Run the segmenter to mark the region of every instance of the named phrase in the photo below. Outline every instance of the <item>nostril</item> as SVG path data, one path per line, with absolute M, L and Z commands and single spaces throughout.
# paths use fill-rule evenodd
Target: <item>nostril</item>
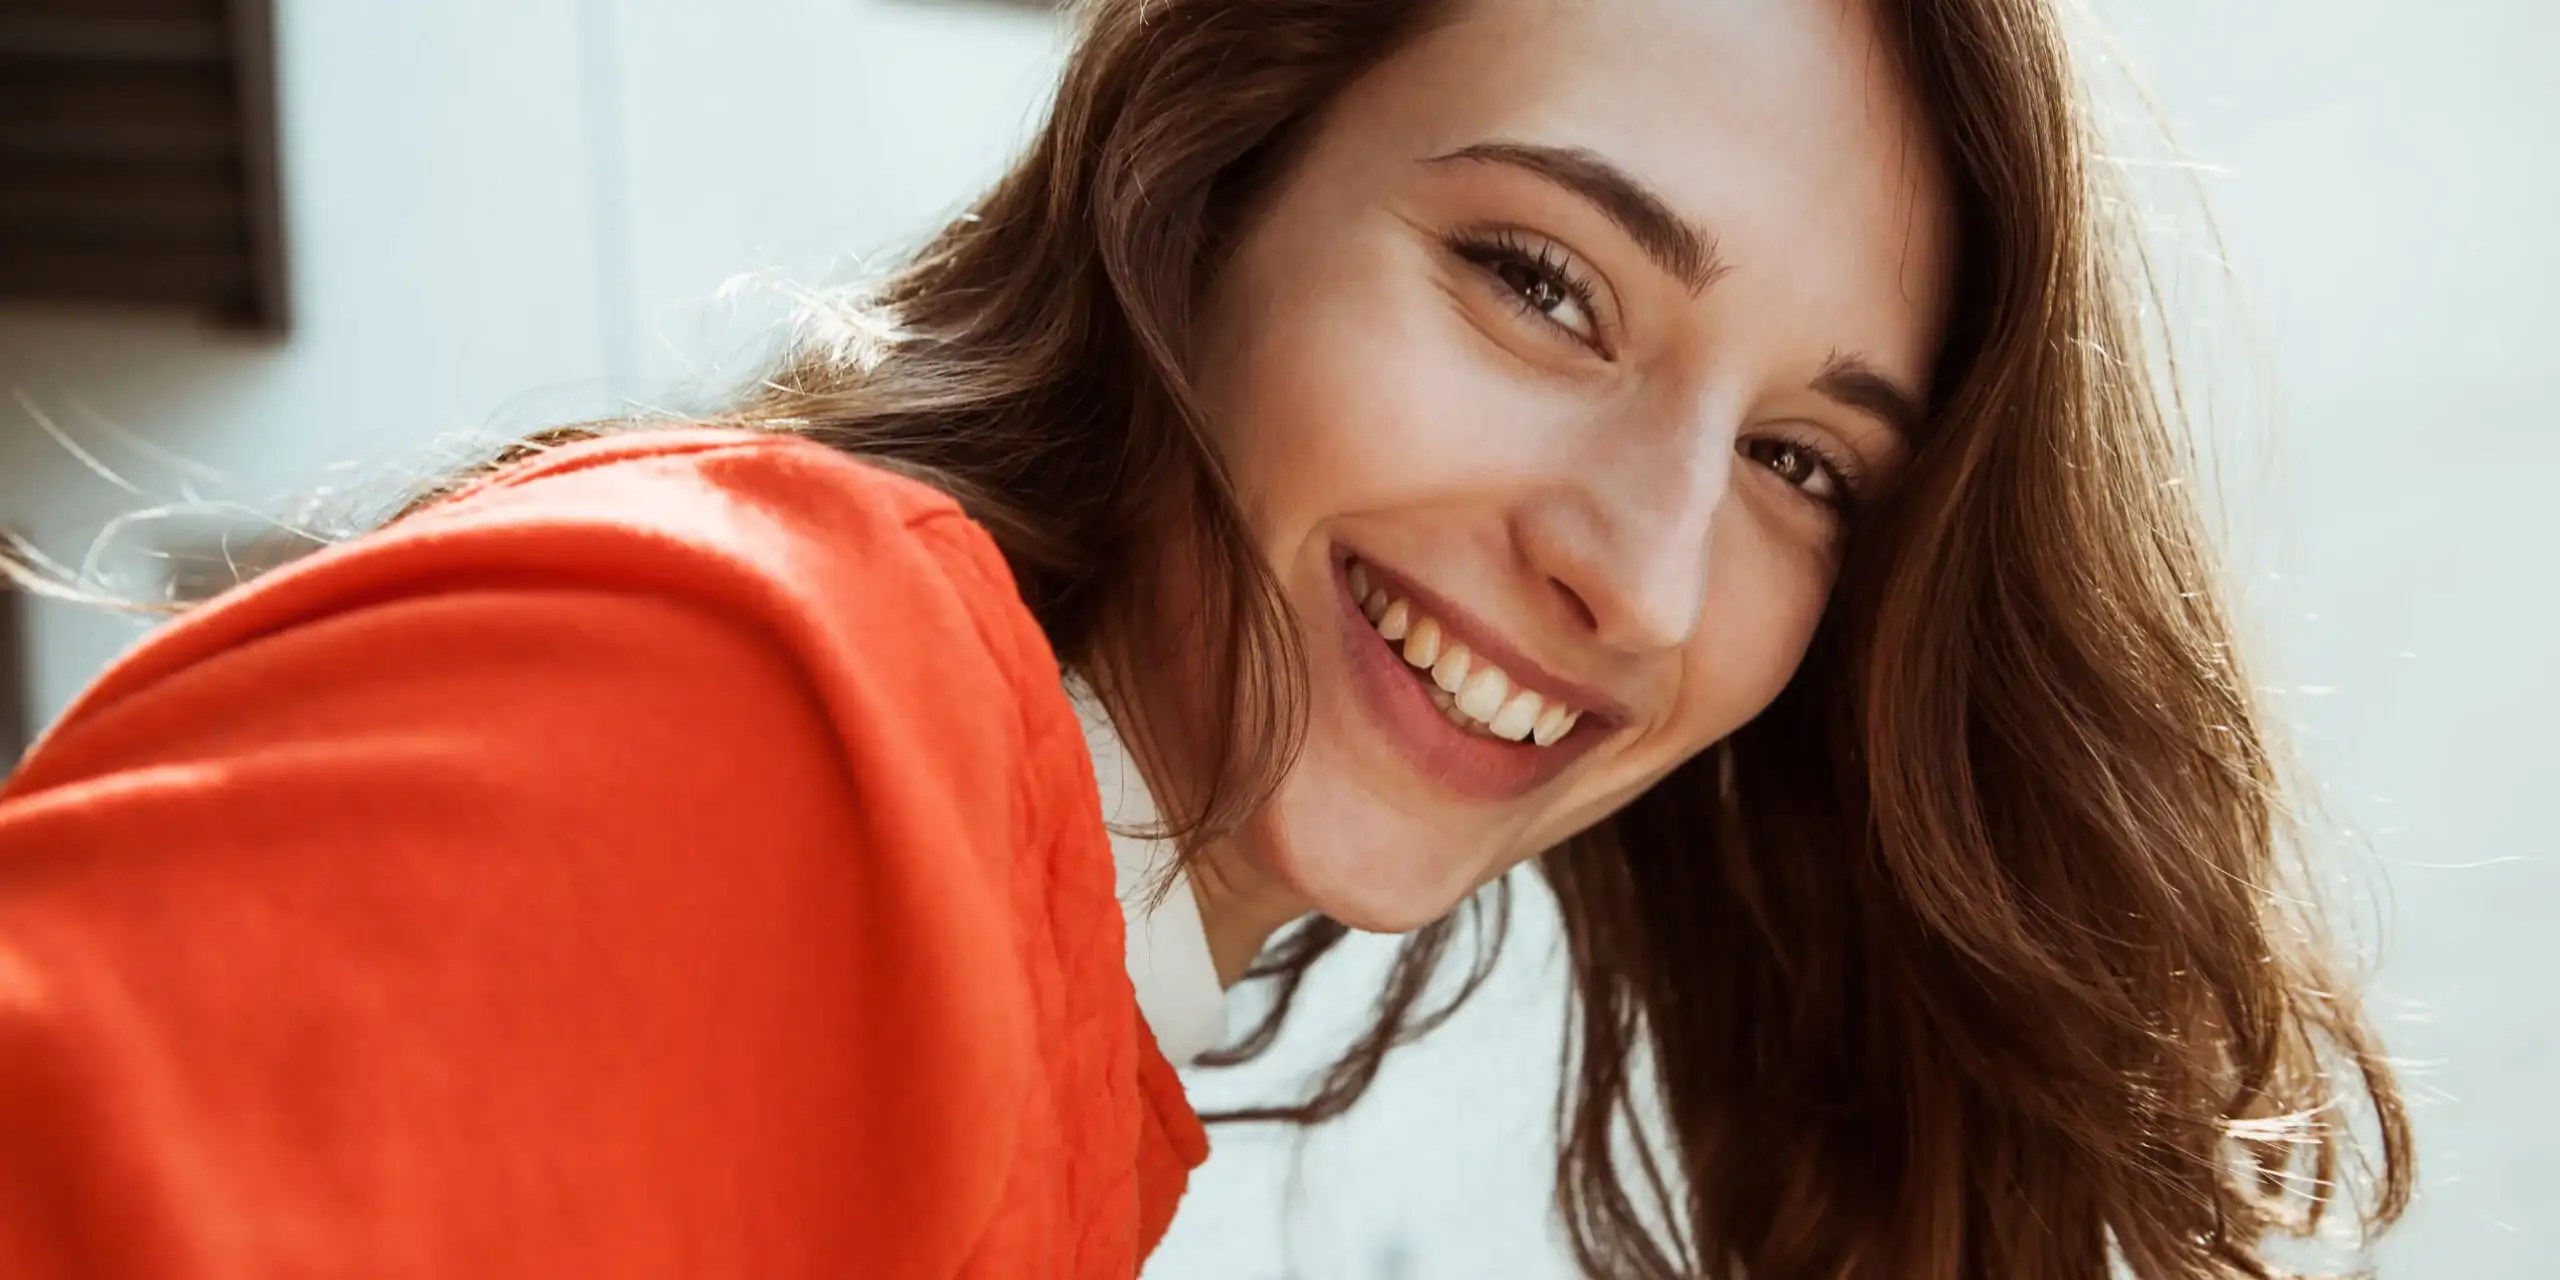
M 1598 631 L 1599 623 L 1596 614 L 1584 597 L 1563 580 L 1550 576 L 1548 582 L 1568 610 L 1570 616 L 1586 631 Z

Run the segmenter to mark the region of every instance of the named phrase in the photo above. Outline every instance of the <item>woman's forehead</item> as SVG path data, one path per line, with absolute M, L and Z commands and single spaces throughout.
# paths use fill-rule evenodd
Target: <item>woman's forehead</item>
M 1455 7 L 1391 62 L 1415 89 L 1457 111 L 1507 105 L 1516 111 L 1571 111 L 1590 118 L 1633 122 L 1675 111 L 1755 118 L 1764 127 L 1797 132 L 1810 128 L 1832 131 L 1876 123 L 1866 117 L 1900 112 L 1904 97 L 1894 52 L 1884 41 L 1869 0 L 1459 0 Z
M 1932 330 L 1944 291 L 1951 235 L 1943 173 L 1927 117 L 1863 0 L 1473 0 L 1351 89 L 1327 128 L 1384 187 L 1412 181 L 1422 162 L 1492 143 L 1571 149 L 1604 161 L 1709 235 L 1737 277 L 1752 274 L 1821 310 L 1904 327 L 1918 317 Z

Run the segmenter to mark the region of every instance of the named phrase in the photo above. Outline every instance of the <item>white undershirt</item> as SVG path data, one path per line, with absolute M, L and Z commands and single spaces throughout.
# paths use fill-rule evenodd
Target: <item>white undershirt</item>
M 1120 828 L 1146 829 L 1159 819 L 1154 802 L 1101 702 L 1081 680 L 1070 679 L 1069 688 L 1092 760 L 1115 861 L 1117 894 L 1126 920 L 1126 962 L 1138 1005 L 1167 1060 L 1182 1067 L 1222 1043 L 1227 1033 L 1227 1008 L 1189 876 L 1174 873 L 1163 899 L 1150 906 L 1148 899 L 1178 855 L 1173 841 L 1124 834 Z

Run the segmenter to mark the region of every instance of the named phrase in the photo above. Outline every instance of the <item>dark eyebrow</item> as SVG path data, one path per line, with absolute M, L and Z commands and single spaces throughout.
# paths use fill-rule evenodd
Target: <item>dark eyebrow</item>
M 1919 395 L 1876 370 L 1865 358 L 1854 354 L 1833 353 L 1811 385 L 1814 390 L 1837 403 L 1876 418 L 1908 443 L 1917 443 L 1926 413 Z
M 1588 149 L 1504 141 L 1474 144 L 1432 159 L 1431 163 L 1467 162 L 1501 164 L 1523 170 L 1563 187 L 1593 204 L 1669 273 L 1683 282 L 1693 293 L 1703 291 L 1727 270 L 1718 257 L 1713 235 L 1676 213 L 1659 195 L 1606 158 Z

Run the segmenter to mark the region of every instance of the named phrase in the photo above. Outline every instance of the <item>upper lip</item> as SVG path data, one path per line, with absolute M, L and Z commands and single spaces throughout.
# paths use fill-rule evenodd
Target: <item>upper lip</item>
M 1436 619 L 1444 632 L 1503 671 L 1517 686 L 1578 710 L 1586 721 L 1599 720 L 1602 728 L 1624 723 L 1629 714 L 1625 705 L 1595 689 L 1559 675 L 1504 640 L 1496 630 L 1476 616 L 1363 552 L 1345 549 L 1350 559 L 1361 565 L 1376 585 L 1385 587 L 1391 595 L 1407 599 L 1422 612 Z

